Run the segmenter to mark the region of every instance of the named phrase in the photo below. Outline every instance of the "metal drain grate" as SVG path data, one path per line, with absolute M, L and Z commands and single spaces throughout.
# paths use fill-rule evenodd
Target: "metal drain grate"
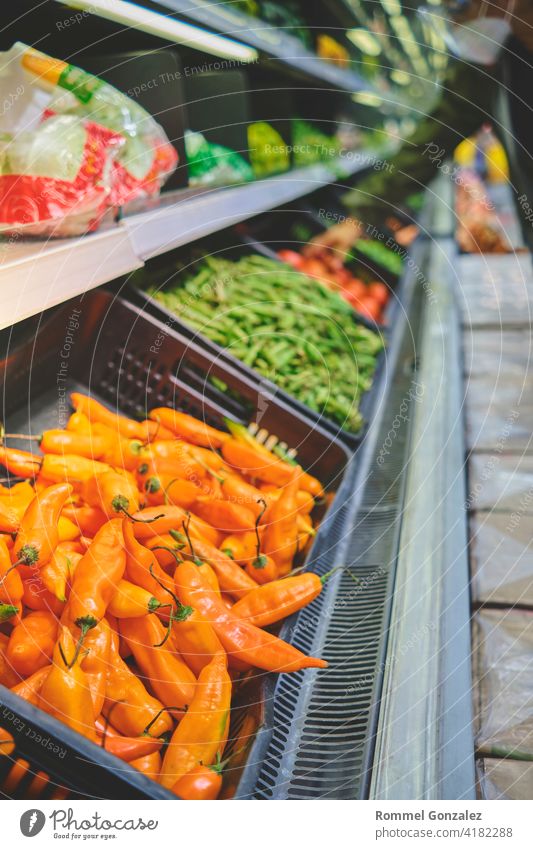
M 366 481 L 353 476 L 352 491 L 364 486 L 355 521 L 348 510 L 339 510 L 322 544 L 314 553 L 312 568 L 321 575 L 331 567 L 333 554 L 342 549 L 345 569 L 332 578 L 321 595 L 288 624 L 282 635 L 303 651 L 325 657 L 330 662 L 326 671 L 306 670 L 296 674 L 278 676 L 265 710 L 268 728 L 258 740 L 239 790 L 239 797 L 266 799 L 366 798 L 368 789 L 382 678 L 386 662 L 386 648 L 401 518 L 402 500 L 409 441 L 409 413 L 418 396 L 413 389 L 415 355 L 414 348 L 420 315 L 420 301 L 417 297 L 412 304 L 409 327 L 405 327 L 380 420 Z

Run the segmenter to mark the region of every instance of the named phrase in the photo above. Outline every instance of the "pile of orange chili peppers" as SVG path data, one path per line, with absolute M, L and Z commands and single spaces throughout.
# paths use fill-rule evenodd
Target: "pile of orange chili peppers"
M 233 695 L 241 684 L 259 671 L 288 673 L 307 667 L 325 668 L 326 661 L 309 657 L 264 628 L 273 625 L 318 597 L 324 581 L 313 573 L 291 573 L 295 556 L 306 548 L 315 532 L 310 514 L 324 490 L 317 479 L 268 450 L 239 425 L 230 425 L 230 432 L 222 432 L 186 414 L 167 408 L 154 409 L 142 423 L 116 414 L 86 395 L 72 394 L 73 412 L 65 429 L 48 430 L 39 437 L 41 456 L 0 445 L 0 464 L 23 481 L 0 489 L 0 683 L 186 799 L 217 798 L 221 792 Z

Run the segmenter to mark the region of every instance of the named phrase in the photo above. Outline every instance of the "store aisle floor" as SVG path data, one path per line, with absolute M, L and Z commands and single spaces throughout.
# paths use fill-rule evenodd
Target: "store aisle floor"
M 474 655 L 474 690 L 479 787 L 481 798 L 533 798 L 533 766 L 521 757 L 533 755 L 533 317 L 533 270 L 529 253 L 512 256 L 461 256 L 457 266 L 457 293 L 462 316 L 465 383 L 465 415 L 468 470 L 468 496 Z

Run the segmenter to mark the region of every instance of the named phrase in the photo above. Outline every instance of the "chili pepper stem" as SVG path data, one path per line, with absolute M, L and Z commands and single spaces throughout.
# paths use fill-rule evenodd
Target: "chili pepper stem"
M 161 708 L 147 725 L 142 732 L 140 736 L 150 736 L 150 729 L 164 712 L 167 711 L 169 712 L 173 710 L 180 711 L 183 709 L 176 706 L 166 706 Z
M 222 485 L 223 485 L 226 479 L 219 475 L 204 462 L 201 458 L 197 457 L 196 460 L 199 464 L 201 466 L 214 478 Z
M 116 512 L 121 512 L 125 514 L 131 521 L 138 523 L 142 523 L 147 524 L 152 523 L 163 517 L 166 514 L 159 514 L 149 519 L 140 519 L 135 517 L 128 512 L 127 508 L 123 506 L 122 502 L 118 504 L 119 500 L 123 499 L 123 496 L 118 496 L 112 500 L 111 505 Z M 114 506 L 117 502 L 118 506 Z M 128 501 L 125 498 L 124 501 Z
M 74 656 L 70 664 L 66 663 L 68 667 L 69 669 L 73 667 L 77 660 L 81 651 L 82 645 L 87 633 L 98 624 L 97 620 L 91 616 L 87 616 L 76 619 L 75 623 L 80 629 L 81 632 L 76 645 Z M 62 647 L 60 646 L 63 659 L 66 662 L 62 651 Z
M 320 579 L 323 584 L 333 575 L 337 572 L 344 569 L 345 567 L 341 565 L 335 567 L 320 577 Z M 358 583 L 359 583 L 359 579 L 355 579 Z
M 193 560 L 196 566 L 202 565 L 204 561 L 197 557 L 194 551 L 191 538 L 189 532 L 189 528 L 191 519 L 191 515 L 187 511 L 187 524 L 184 520 L 182 523 L 182 526 L 190 549 Z
M 254 528 L 256 537 L 256 557 L 252 564 L 254 568 L 263 569 L 267 564 L 267 558 L 260 553 L 261 541 L 259 536 L 258 525 L 268 506 L 264 498 L 260 498 L 256 502 L 263 505 L 262 509 L 256 519 Z
M 163 490 L 164 494 L 164 501 L 165 505 L 169 505 L 169 500 L 168 491 L 171 486 L 177 481 L 181 479 L 176 477 L 171 480 Z

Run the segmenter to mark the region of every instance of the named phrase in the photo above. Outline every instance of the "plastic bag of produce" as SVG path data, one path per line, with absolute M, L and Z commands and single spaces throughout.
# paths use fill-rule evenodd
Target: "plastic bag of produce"
M 2 56 L 0 78 L 4 107 L 0 113 L 0 232 L 61 236 L 79 234 L 97 227 L 107 209 L 138 197 L 156 194 L 177 165 L 177 155 L 162 129 L 146 111 L 104 81 L 66 63 L 53 59 L 18 42 Z
M 224 185 L 245 182 L 253 179 L 254 175 L 251 167 L 241 155 L 227 147 L 209 142 L 201 133 L 186 130 L 185 137 L 185 147 L 188 161 L 189 179 L 191 186 L 211 186 Z
M 250 158 L 255 176 L 260 178 L 290 170 L 290 158 L 288 146 L 280 134 L 268 122 L 256 122 L 249 125 L 247 132 Z

